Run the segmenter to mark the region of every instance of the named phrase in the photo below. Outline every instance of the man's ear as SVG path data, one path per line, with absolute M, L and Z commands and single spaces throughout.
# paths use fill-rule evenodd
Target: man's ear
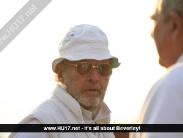
M 56 66 L 56 72 L 58 75 L 58 80 L 62 83 L 64 83 L 63 74 L 62 76 L 63 72 L 60 65 L 58 63 Z
M 170 14 L 172 21 L 172 29 L 173 33 L 172 36 L 173 40 L 177 39 L 177 38 L 181 37 L 181 33 L 183 28 L 183 19 L 177 12 L 173 11 L 172 10 Z

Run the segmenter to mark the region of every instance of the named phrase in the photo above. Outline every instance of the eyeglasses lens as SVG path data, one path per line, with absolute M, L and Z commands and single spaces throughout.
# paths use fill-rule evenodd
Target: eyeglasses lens
M 79 63 L 77 66 L 77 72 L 82 75 L 84 75 L 88 73 L 91 69 L 92 68 L 92 64 L 88 63 Z
M 77 68 L 77 72 L 81 75 L 85 75 L 89 72 L 90 72 L 93 66 L 91 63 L 78 63 Z M 97 67 L 98 72 L 103 76 L 108 76 L 112 73 L 112 69 L 111 69 L 110 65 L 106 64 L 98 64 Z

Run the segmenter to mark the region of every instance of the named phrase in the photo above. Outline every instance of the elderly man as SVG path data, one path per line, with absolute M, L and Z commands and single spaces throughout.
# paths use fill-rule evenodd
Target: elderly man
M 155 22 L 155 26 L 152 35 L 155 41 L 155 42 L 159 56 L 159 64 L 168 69 L 168 71 L 153 87 L 148 95 L 137 123 L 150 124 L 183 124 L 183 0 L 159 0 L 157 6 L 155 13 L 151 17 Z M 183 133 L 172 133 L 139 133 L 133 134 L 132 138 L 183 138 Z
M 120 64 L 117 58 L 111 55 L 108 48 L 108 40 L 104 32 L 100 29 L 98 27 L 86 24 L 82 24 L 74 27 L 69 30 L 59 46 L 59 57 L 53 61 L 52 66 L 53 72 L 57 73 L 57 79 L 61 84 L 56 87 L 53 93 L 52 97 L 44 102 L 28 116 L 19 123 L 24 124 L 108 124 L 110 120 L 110 111 L 106 104 L 103 101 L 110 77 L 112 73 L 112 68 L 117 68 Z M 113 133 L 101 133 L 103 132 L 91 133 L 86 132 L 80 133 L 68 133 L 66 132 L 62 133 L 12 133 L 9 137 L 20 138 L 77 138 L 84 138 L 88 137 L 99 138 L 112 138 L 114 137 Z

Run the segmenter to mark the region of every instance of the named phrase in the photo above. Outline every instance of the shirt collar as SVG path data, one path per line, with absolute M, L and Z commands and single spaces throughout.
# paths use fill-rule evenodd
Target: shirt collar
M 108 123 L 110 122 L 110 114 L 111 112 L 108 107 L 104 102 L 101 103 L 100 108 L 95 118 L 94 119 L 93 121 L 92 118 L 92 112 L 89 111 L 80 106 L 78 102 L 66 91 L 64 86 L 57 85 L 57 86 L 54 92 L 53 91 L 53 96 L 55 95 L 60 100 L 64 103 L 67 108 L 73 112 L 80 120 L 84 120 L 87 123 L 93 123 L 97 122 Z
M 99 110 L 95 118 L 94 119 L 93 121 L 92 118 L 92 112 L 91 112 L 87 110 L 82 107 L 81 108 L 82 114 L 85 122 L 88 123 L 94 123 L 98 120 L 106 118 L 110 115 L 111 112 L 108 107 L 104 102 L 102 102 Z

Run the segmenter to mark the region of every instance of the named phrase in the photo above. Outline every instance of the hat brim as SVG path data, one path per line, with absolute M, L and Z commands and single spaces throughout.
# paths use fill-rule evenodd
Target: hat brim
M 56 65 L 64 60 L 64 58 L 59 58 L 55 59 L 52 63 L 52 71 L 56 73 L 56 69 L 55 71 L 56 68 Z

